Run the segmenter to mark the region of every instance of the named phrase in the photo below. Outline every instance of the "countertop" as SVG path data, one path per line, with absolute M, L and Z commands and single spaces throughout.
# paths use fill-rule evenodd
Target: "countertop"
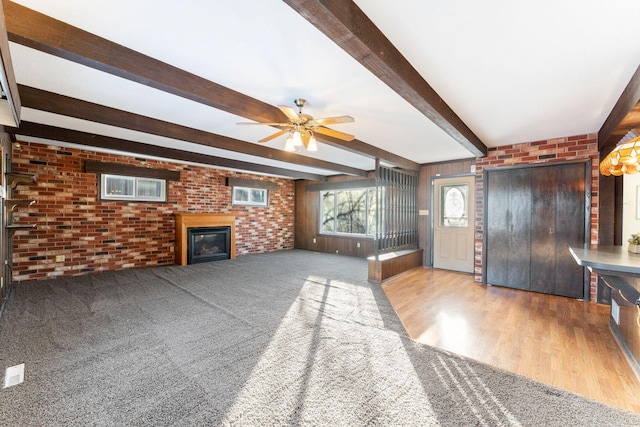
M 640 277 L 640 254 L 631 253 L 627 251 L 627 246 L 599 245 L 587 245 L 581 246 L 570 246 L 569 249 L 577 264 L 588 268 L 595 273 L 622 276 Z

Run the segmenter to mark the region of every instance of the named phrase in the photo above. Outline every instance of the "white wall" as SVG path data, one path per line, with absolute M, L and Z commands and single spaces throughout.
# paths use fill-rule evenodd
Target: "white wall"
M 636 212 L 638 200 L 638 186 L 640 186 L 640 173 L 629 175 L 624 175 L 623 180 L 623 211 L 622 240 L 623 246 L 626 246 L 628 237 L 635 233 L 640 233 L 640 218 L 637 218 L 640 212 Z

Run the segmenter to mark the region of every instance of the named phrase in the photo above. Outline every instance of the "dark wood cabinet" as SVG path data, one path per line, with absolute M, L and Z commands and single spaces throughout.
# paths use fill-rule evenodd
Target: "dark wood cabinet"
M 530 234 L 531 196 L 530 191 L 530 169 L 513 169 L 492 171 L 488 174 L 487 185 L 487 214 L 486 218 L 487 236 L 487 283 L 521 289 L 529 289 L 530 263 L 530 246 L 528 242 Z
M 586 162 L 527 167 L 490 169 L 485 172 L 486 227 L 485 238 L 486 270 L 486 283 L 488 284 L 577 298 L 588 298 L 583 269 L 576 265 L 568 249 L 568 245 L 581 245 L 586 241 L 588 226 L 588 200 L 587 178 L 590 167 Z

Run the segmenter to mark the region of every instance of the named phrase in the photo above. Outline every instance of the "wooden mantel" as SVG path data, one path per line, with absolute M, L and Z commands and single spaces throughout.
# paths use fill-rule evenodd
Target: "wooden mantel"
M 178 265 L 187 265 L 187 251 L 188 247 L 187 236 L 187 232 L 188 228 L 206 227 L 230 227 L 230 241 L 230 258 L 235 259 L 235 215 L 227 214 L 205 213 L 180 213 L 175 215 L 176 230 L 175 239 L 176 254 L 175 255 L 175 263 Z

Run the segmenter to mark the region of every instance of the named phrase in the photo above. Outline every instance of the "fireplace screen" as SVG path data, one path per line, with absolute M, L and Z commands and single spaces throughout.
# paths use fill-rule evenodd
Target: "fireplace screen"
M 230 258 L 230 227 L 209 227 L 205 228 L 188 228 L 188 264 L 221 260 Z

